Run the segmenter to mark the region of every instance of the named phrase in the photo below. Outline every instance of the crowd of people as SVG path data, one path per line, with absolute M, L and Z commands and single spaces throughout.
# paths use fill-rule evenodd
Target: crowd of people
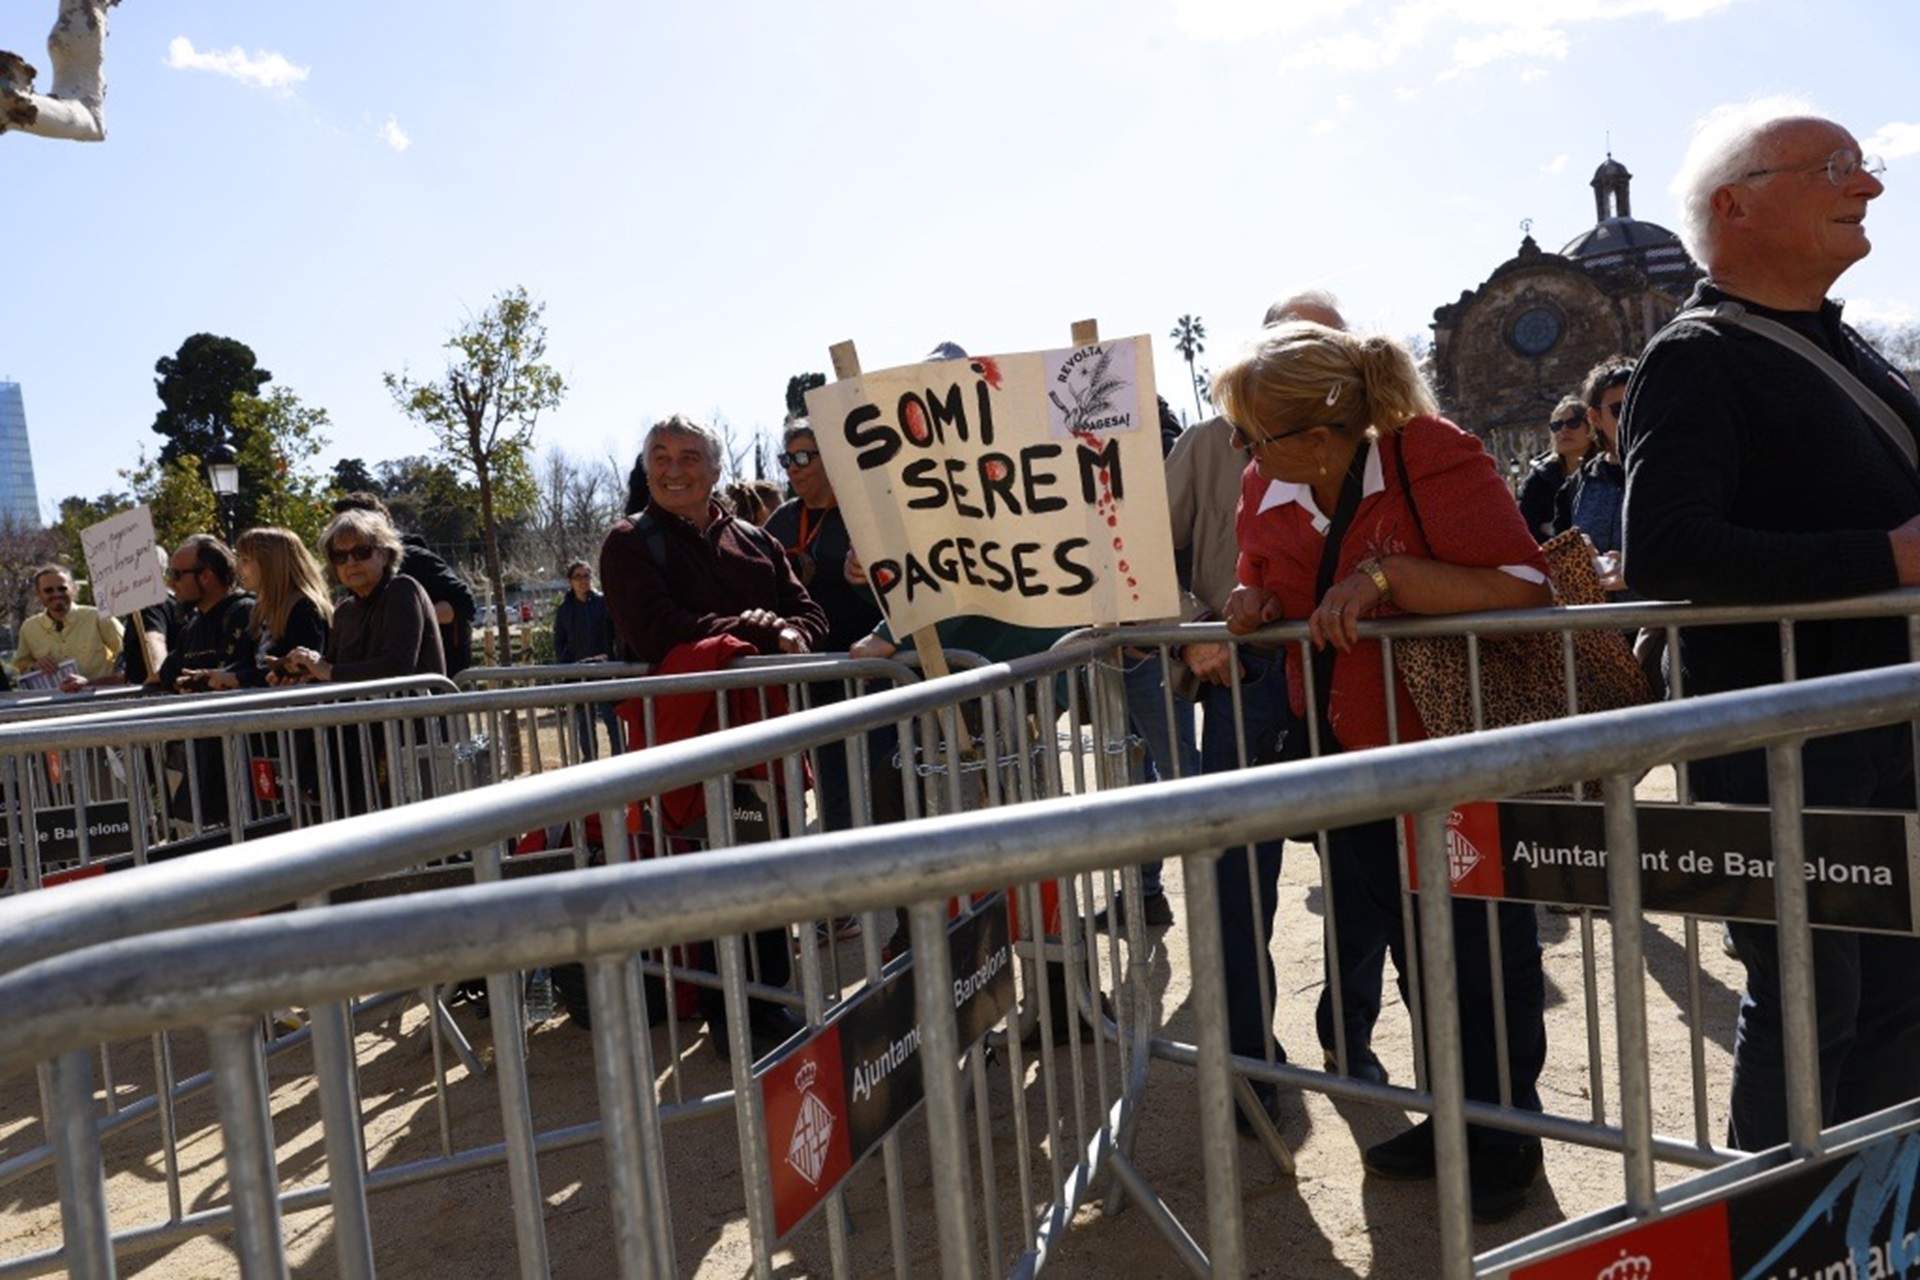
M 1257 338 L 1212 379 L 1219 416 L 1167 435 L 1166 484 L 1189 619 L 1218 619 L 1240 637 L 1282 620 L 1306 621 L 1314 651 L 1207 643 L 1127 656 L 1126 689 L 1142 778 L 1220 772 L 1322 752 L 1353 752 L 1427 736 L 1415 704 L 1358 625 L 1364 619 L 1545 607 L 1554 600 L 1542 544 L 1572 528 L 1589 540 L 1605 586 L 1634 598 L 1761 605 L 1920 585 L 1920 402 L 1904 377 L 1843 322 L 1832 284 L 1870 249 L 1861 224 L 1883 169 L 1842 126 L 1801 112 L 1725 112 L 1698 133 L 1677 182 L 1686 244 L 1706 274 L 1684 311 L 1640 355 L 1605 360 L 1548 417 L 1552 443 L 1515 496 L 1476 437 L 1443 417 L 1408 350 L 1390 338 L 1351 333 L 1330 295 L 1305 292 L 1273 306 Z M 792 497 L 747 484 L 721 489 L 723 441 L 709 426 L 676 415 L 646 432 L 627 514 L 607 533 L 598 566 L 574 562 L 554 630 L 562 662 L 619 656 L 667 671 L 712 670 L 743 654 L 891 655 L 908 640 L 889 631 L 852 546 L 811 422 L 790 420 L 778 454 Z M 473 598 L 424 548 L 403 541 L 375 500 L 350 496 L 320 542 L 322 566 L 284 529 L 249 530 L 232 551 L 207 535 L 183 543 L 169 569 L 179 612 L 150 618 L 142 662 L 169 689 L 450 671 L 465 659 Z M 1820 929 L 1814 939 L 1822 1107 L 1829 1124 L 1920 1094 L 1920 940 Z M 1403 991 L 1408 977 L 1395 824 L 1385 820 L 1331 833 L 1329 897 L 1337 939 L 1315 1022 L 1323 1062 L 1369 1082 L 1390 1078 L 1372 1044 L 1389 956 Z M 1541 947 L 1532 906 L 1459 904 L 1453 917 L 1467 1097 L 1534 1109 L 1548 1049 Z M 1274 982 L 1270 952 L 1283 841 L 1225 850 L 1216 862 L 1231 1048 L 1247 1058 L 1287 1061 L 1267 1009 Z M 1748 974 L 1734 1053 L 1731 1143 L 1759 1150 L 1786 1136 L 1781 979 L 1771 927 L 1736 923 L 1732 938 Z M 1809 804 L 1913 809 L 1911 741 L 1901 726 L 1809 742 L 1804 775 Z M 72 661 L 74 686 L 104 680 L 125 646 L 119 625 L 72 602 L 72 578 L 52 566 L 35 578 L 46 611 L 23 631 L 20 663 L 46 671 Z M 1666 659 L 1695 694 L 1782 680 L 1777 626 L 1689 629 Z M 1469 1131 L 1472 1208 L 1485 1221 L 1514 1213 L 1542 1178 L 1540 1141 L 1492 1126 Z M 1803 623 L 1796 674 L 1806 678 L 1907 660 L 1903 622 Z M 940 624 L 942 642 L 1000 659 L 1044 650 L 1060 633 L 967 616 Z M 1693 765 L 1693 793 L 1703 800 L 1766 803 L 1765 761 L 1744 752 Z M 1426 1121 L 1363 1152 L 1376 1177 L 1432 1178 L 1434 1133 Z M 827 831 L 851 826 L 850 758 L 837 744 L 819 751 L 818 812 Z M 792 973 L 787 935 L 775 929 L 753 939 L 758 982 L 784 986 Z M 748 1023 L 759 1053 L 799 1028 L 785 1005 L 752 1000 Z M 1172 923 L 1156 866 L 1143 868 L 1140 910 L 1148 928 Z M 900 816 L 896 770 L 873 772 L 874 820 Z M 706 819 L 697 807 L 677 815 L 674 838 L 701 839 Z M 618 719 L 607 717 L 610 748 L 624 746 Z

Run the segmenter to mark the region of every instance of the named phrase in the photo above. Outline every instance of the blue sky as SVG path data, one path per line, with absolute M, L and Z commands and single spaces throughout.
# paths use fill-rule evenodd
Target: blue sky
M 426 452 L 430 440 L 396 413 L 379 382 L 383 369 L 432 370 L 446 332 L 499 288 L 523 283 L 548 303 L 553 357 L 572 389 L 539 438 L 580 454 L 631 458 L 644 424 L 674 410 L 777 426 L 788 374 L 827 367 L 827 346 L 854 337 L 869 368 L 909 361 L 943 338 L 999 352 L 1059 346 L 1072 319 L 1095 315 L 1107 334 L 1151 332 L 1163 391 L 1192 405 L 1166 333 L 1181 312 L 1202 314 L 1218 350 L 1250 334 L 1271 297 L 1312 283 L 1335 289 L 1356 322 L 1406 335 L 1513 252 L 1524 216 L 1550 249 L 1592 224 L 1589 178 L 1607 139 L 1635 174 L 1635 214 L 1673 225 L 1668 183 L 1694 118 L 1717 103 L 1763 93 L 1798 92 L 1865 138 L 1887 142 L 1888 191 L 1868 218 L 1876 249 L 1838 288 L 1876 316 L 1920 318 L 1920 103 L 1913 91 L 1920 5 L 1905 0 L 1213 0 L 797 4 L 370 0 L 132 0 L 112 12 L 108 142 L 92 146 L 0 137 L 0 196 L 7 210 L 0 262 L 14 299 L 0 371 L 24 383 L 43 505 L 108 488 L 152 436 L 152 362 L 201 329 L 246 340 L 280 382 L 334 415 L 328 458 Z M 54 0 L 16 0 L 0 9 L 0 44 L 38 60 Z

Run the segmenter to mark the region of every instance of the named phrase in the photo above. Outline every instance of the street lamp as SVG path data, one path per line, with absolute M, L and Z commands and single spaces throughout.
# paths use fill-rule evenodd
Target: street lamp
M 210 485 L 215 495 L 228 537 L 234 536 L 232 506 L 240 488 L 240 472 L 234 450 L 223 441 L 210 449 L 205 459 Z

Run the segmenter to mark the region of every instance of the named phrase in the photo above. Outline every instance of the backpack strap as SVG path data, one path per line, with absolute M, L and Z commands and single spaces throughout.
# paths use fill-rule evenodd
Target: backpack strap
M 1392 441 L 1392 451 L 1397 477 L 1410 513 L 1430 556 L 1434 555 L 1434 546 L 1424 524 L 1404 457 L 1404 435 L 1396 434 Z
M 1822 371 L 1851 398 L 1859 409 L 1875 424 L 1905 462 L 1910 473 L 1920 477 L 1920 449 L 1911 430 L 1882 398 L 1872 392 L 1859 378 L 1805 336 L 1776 321 L 1753 314 L 1738 302 L 1724 301 L 1715 305 L 1690 309 L 1677 315 L 1674 319 L 1728 324 L 1768 339 L 1798 355 Z

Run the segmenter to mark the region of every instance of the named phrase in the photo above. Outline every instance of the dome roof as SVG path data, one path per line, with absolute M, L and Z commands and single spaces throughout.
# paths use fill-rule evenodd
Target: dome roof
M 1563 256 L 1579 261 L 1601 256 L 1671 246 L 1679 249 L 1680 241 L 1676 234 L 1657 224 L 1628 217 L 1615 216 L 1607 218 L 1568 242 L 1560 251 Z
M 1597 186 L 1610 181 L 1621 179 L 1631 179 L 1631 175 L 1624 165 L 1615 159 L 1609 153 L 1603 163 L 1596 169 L 1591 184 Z

